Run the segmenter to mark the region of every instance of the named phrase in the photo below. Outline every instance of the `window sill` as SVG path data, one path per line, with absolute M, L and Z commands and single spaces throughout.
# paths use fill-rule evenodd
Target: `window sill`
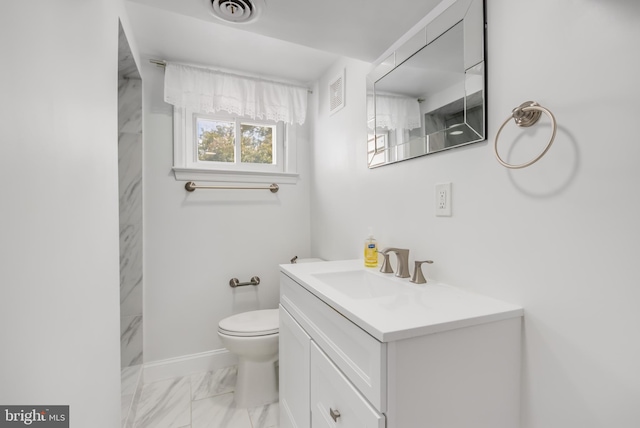
M 179 181 L 194 181 L 217 182 L 222 182 L 227 183 L 231 182 L 240 183 L 261 183 L 270 184 L 276 182 L 279 184 L 295 184 L 300 174 L 296 173 L 268 172 L 244 171 L 235 171 L 217 170 L 173 167 L 175 179 Z

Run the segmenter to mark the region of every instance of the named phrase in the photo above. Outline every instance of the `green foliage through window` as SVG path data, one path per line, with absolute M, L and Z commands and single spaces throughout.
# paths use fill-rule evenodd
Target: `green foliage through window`
M 241 162 L 248 163 L 260 163 L 269 164 L 273 163 L 273 127 L 267 126 L 245 124 L 241 124 Z
M 198 118 L 196 122 L 198 137 L 198 161 L 235 163 L 236 159 L 236 122 L 220 120 Z M 245 123 L 240 123 L 240 162 L 245 163 L 273 164 L 273 142 L 275 126 Z
M 198 160 L 203 161 L 228 162 L 234 163 L 235 159 L 235 122 L 228 122 L 198 119 L 197 121 L 198 135 Z

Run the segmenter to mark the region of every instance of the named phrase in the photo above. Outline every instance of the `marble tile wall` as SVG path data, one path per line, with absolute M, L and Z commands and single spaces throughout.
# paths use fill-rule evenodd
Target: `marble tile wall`
M 118 144 L 120 232 L 120 293 L 121 315 L 121 368 L 142 364 L 142 327 L 143 323 L 142 300 L 142 83 L 122 28 L 120 28 L 118 91 Z
M 120 290 L 121 312 L 121 366 L 126 367 L 142 363 L 142 184 L 142 156 L 141 109 L 142 87 L 141 80 L 123 79 L 119 81 L 119 180 L 120 234 Z

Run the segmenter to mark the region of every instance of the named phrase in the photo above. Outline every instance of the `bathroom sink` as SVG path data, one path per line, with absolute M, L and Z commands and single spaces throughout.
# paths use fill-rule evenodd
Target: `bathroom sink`
M 522 307 L 497 300 L 429 279 L 426 284 L 411 283 L 408 278 L 401 278 L 380 272 L 376 269 L 364 268 L 362 259 L 281 265 L 281 303 L 286 307 L 295 296 L 306 299 L 316 297 L 380 342 L 388 342 L 508 319 L 523 316 Z
M 341 293 L 353 299 L 366 299 L 389 296 L 397 294 L 398 290 L 390 280 L 384 277 L 379 276 L 374 273 L 363 270 L 353 270 L 347 271 L 312 274 L 312 276 Z

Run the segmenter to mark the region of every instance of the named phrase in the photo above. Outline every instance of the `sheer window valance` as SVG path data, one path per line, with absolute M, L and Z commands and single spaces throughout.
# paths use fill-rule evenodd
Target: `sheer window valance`
M 420 106 L 416 98 L 382 95 L 376 94 L 375 97 L 369 95 L 367 98 L 369 104 L 368 109 L 373 112 L 372 105 L 375 101 L 375 121 L 376 127 L 390 130 L 397 129 L 412 129 L 421 127 Z
M 295 123 L 302 124 L 306 120 L 307 102 L 307 89 L 282 83 L 266 81 L 198 67 L 168 63 L 165 72 L 164 100 L 174 106 L 202 113 L 213 113 L 224 111 L 240 116 L 263 120 L 280 121 L 291 124 Z

